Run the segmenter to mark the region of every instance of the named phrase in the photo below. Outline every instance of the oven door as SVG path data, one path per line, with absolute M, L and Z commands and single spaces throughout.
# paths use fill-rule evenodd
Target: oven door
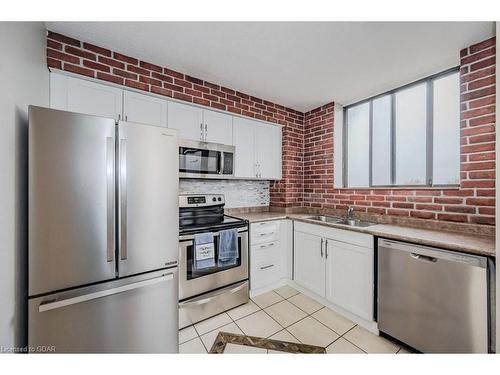
M 180 301 L 194 296 L 244 280 L 248 278 L 248 227 L 238 228 L 238 246 L 239 256 L 237 262 L 232 265 L 220 265 L 218 261 L 218 244 L 219 236 L 218 232 L 213 232 L 214 236 L 214 245 L 216 252 L 215 266 L 202 270 L 196 270 L 193 263 L 194 251 L 194 235 L 184 235 L 180 236 L 179 247 L 179 297 Z

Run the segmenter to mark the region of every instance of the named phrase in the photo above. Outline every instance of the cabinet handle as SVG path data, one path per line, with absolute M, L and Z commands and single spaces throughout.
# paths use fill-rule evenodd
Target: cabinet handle
M 274 232 L 269 232 L 265 233 L 259 233 L 259 236 L 265 236 L 274 234 Z
M 274 246 L 274 243 L 269 243 L 271 244 L 261 245 L 260 244 L 260 248 L 265 248 L 269 247 Z
M 206 142 L 208 132 L 208 128 L 207 123 L 205 123 L 205 128 L 204 139 Z
M 269 268 L 274 267 L 274 264 L 272 264 L 265 266 L 259 268 L 262 270 L 268 269 Z
M 203 141 L 203 123 L 200 123 L 200 140 Z
M 121 114 L 118 114 L 118 121 L 122 120 L 121 119 Z
M 325 242 L 325 259 L 329 258 L 328 257 L 328 239 L 326 239 Z
M 128 121 L 128 115 L 125 115 L 125 121 Z
M 321 238 L 320 250 L 320 254 L 322 258 L 323 256 L 323 244 L 324 240 L 325 239 Z

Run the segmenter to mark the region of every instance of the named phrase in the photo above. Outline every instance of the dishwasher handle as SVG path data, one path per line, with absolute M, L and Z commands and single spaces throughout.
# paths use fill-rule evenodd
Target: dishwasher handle
M 420 254 L 414 253 L 410 253 L 410 256 L 414 259 L 421 261 L 425 261 L 433 263 L 435 263 L 437 262 L 437 258 Z

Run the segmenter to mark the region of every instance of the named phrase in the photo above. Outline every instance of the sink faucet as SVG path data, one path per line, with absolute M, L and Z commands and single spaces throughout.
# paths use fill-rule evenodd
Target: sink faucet
M 350 220 L 350 218 L 351 220 L 353 215 L 354 209 L 354 207 L 350 206 L 349 206 L 347 210 L 346 217 L 346 219 Z

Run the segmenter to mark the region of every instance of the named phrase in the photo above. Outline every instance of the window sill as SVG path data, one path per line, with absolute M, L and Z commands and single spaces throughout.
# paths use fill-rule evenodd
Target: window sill
M 334 188 L 341 190 L 455 190 L 460 188 L 460 185 L 452 185 L 432 186 L 428 186 L 417 185 L 413 186 L 388 186 L 366 187 L 344 187 L 338 188 L 340 187 Z

